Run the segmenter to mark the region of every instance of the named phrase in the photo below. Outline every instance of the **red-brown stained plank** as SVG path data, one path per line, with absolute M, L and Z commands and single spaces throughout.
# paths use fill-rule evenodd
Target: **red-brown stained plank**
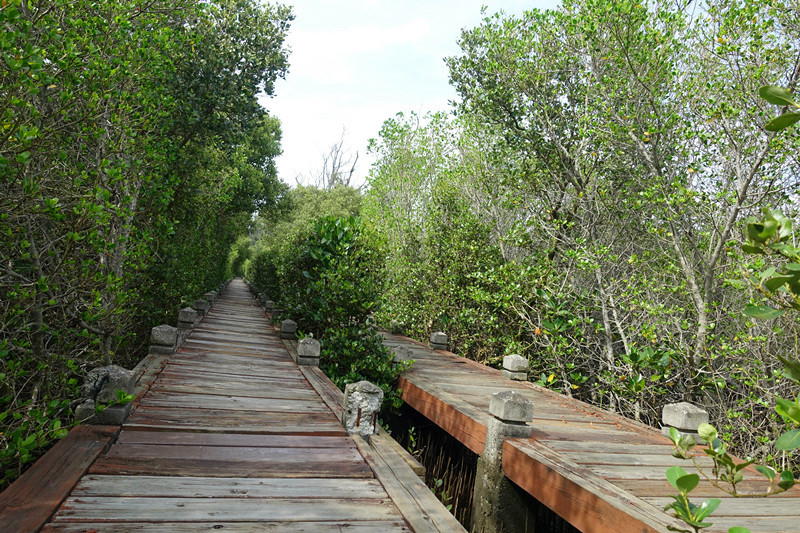
M 35 531 L 47 522 L 94 460 L 101 454 L 119 431 L 119 427 L 103 426 L 79 426 L 74 428 L 16 481 L 8 488 L 0 494 L 0 531 L 7 532 Z
M 443 401 L 438 397 L 419 387 L 413 382 L 401 377 L 398 382 L 398 387 L 402 390 L 401 397 L 411 406 L 461 442 L 470 449 L 477 454 L 482 454 L 486 435 L 486 425 L 477 421 L 478 417 L 485 419 L 487 415 L 478 413 L 468 406 L 460 405 L 458 409 Z
M 586 468 L 573 463 L 544 447 L 536 448 L 534 444 L 519 438 L 505 441 L 503 448 L 503 469 L 509 479 L 585 533 L 649 533 L 666 531 L 668 525 L 678 526 L 677 522 L 669 519 L 661 510 L 634 497 L 602 479 Z

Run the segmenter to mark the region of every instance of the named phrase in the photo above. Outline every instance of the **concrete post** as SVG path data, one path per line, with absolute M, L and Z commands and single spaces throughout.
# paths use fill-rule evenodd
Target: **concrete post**
M 296 337 L 297 327 L 297 323 L 290 319 L 286 319 L 281 322 L 280 339 L 293 339 Z
M 177 328 L 164 324 L 151 329 L 150 345 L 148 354 L 167 355 L 171 355 L 175 350 L 177 342 Z
M 178 319 L 178 329 L 185 330 L 189 330 L 193 328 L 196 323 L 198 319 L 198 314 L 195 310 L 190 307 L 179 310 Z
M 136 373 L 115 365 L 96 368 L 89 372 L 81 388 L 81 394 L 84 400 L 75 410 L 75 418 L 82 423 L 88 424 L 111 425 L 119 425 L 123 423 L 130 413 L 132 405 L 130 402 L 123 404 L 114 404 L 118 401 L 117 390 L 121 391 L 128 395 L 133 393 L 137 377 Z
M 200 316 L 204 316 L 210 308 L 210 303 L 203 299 L 195 300 L 193 307 L 198 313 Z
M 524 438 L 530 436 L 532 427 L 528 425 L 533 416 L 533 403 L 517 392 L 508 390 L 493 394 L 490 401 L 490 412 L 492 416 L 487 423 L 487 431 L 484 452 L 478 460 L 473 498 L 472 531 L 486 533 L 533 531 L 535 519 L 530 512 L 524 498 L 523 492 L 506 478 L 502 469 L 502 455 L 503 441 L 507 438 Z
M 266 299 L 263 303 L 264 310 L 269 313 L 273 313 L 275 308 L 275 304 L 272 300 Z
M 204 298 L 209 302 L 213 302 L 217 297 L 218 294 L 217 291 L 212 290 L 204 294 Z
M 439 331 L 431 334 L 430 339 L 430 347 L 435 350 L 446 350 L 448 347 L 448 336 L 443 332 Z
M 348 434 L 359 434 L 368 442 L 372 434 L 377 433 L 377 420 L 384 394 L 379 387 L 367 381 L 348 384 L 345 388 L 343 404 L 342 423 Z
M 528 368 L 529 364 L 528 359 L 516 354 L 512 354 L 503 357 L 503 366 L 502 375 L 509 379 L 517 381 L 527 381 L 528 377 Z
M 319 341 L 309 337 L 301 339 L 298 343 L 297 350 L 298 358 L 296 362 L 298 365 L 319 366 L 319 362 L 321 346 Z
M 674 427 L 685 437 L 690 435 L 694 437 L 698 442 L 701 441 L 697 432 L 698 426 L 703 423 L 708 423 L 709 416 L 707 411 L 693 404 L 686 402 L 670 404 L 665 405 L 662 411 L 662 435 L 669 437 L 669 428 Z

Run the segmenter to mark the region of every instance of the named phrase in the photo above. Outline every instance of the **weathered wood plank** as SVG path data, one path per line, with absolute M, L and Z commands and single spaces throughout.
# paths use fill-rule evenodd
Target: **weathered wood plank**
M 665 478 L 650 480 L 643 479 L 627 480 L 610 480 L 613 484 L 624 490 L 637 494 L 640 498 L 664 496 L 668 496 L 677 493 Z M 753 479 L 737 483 L 737 491 L 741 494 L 763 494 L 768 490 L 769 484 L 766 480 Z M 714 498 L 728 497 L 729 494 L 708 483 L 702 482 L 691 493 L 692 497 Z M 794 488 L 789 491 L 774 495 L 769 497 L 778 499 L 785 498 L 800 498 L 800 488 Z
M 282 448 L 274 447 L 186 446 L 182 446 L 151 444 L 117 444 L 111 448 L 104 457 L 111 458 L 119 457 L 148 460 L 152 459 L 181 460 L 227 461 L 288 463 L 309 462 L 322 462 L 327 461 L 331 463 L 348 462 L 360 462 L 362 458 L 354 447 L 331 448 L 327 447 L 297 449 L 289 447 Z
M 202 523 L 188 523 L 166 522 L 161 523 L 139 522 L 125 522 L 123 531 L 130 533 L 215 533 L 223 532 L 230 533 L 276 532 L 283 533 L 399 533 L 411 531 L 403 521 L 374 521 L 352 521 L 340 522 L 324 521 L 302 522 L 268 522 L 264 521 L 239 523 L 215 521 Z M 86 523 L 68 523 L 48 524 L 41 533 L 115 533 L 120 531 L 120 524 L 105 524 L 94 522 Z
M 234 412 L 209 409 L 173 409 L 157 407 L 141 407 L 126 421 L 126 427 L 131 428 L 182 429 L 193 430 L 226 431 L 273 433 L 312 433 L 322 435 L 342 435 L 344 431 L 340 423 L 329 413 L 307 413 L 303 414 L 274 412 L 267 416 L 261 411 L 238 411 Z
M 15 532 L 35 531 L 48 521 L 92 463 L 106 448 L 119 431 L 119 427 L 101 426 L 78 426 L 73 429 L 8 488 L 0 494 L 0 531 Z
M 172 522 L 214 522 L 293 521 L 302 522 L 318 520 L 331 521 L 398 520 L 402 518 L 391 501 L 371 499 L 340 499 L 242 498 L 238 499 L 188 498 L 151 498 L 82 497 L 68 499 L 54 518 L 53 522 L 138 522 L 162 520 Z
M 359 450 L 405 518 L 415 532 L 467 532 L 459 522 L 444 508 L 431 491 L 393 450 L 378 442 L 373 443 L 372 446 L 359 436 L 355 436 L 354 440 Z
M 262 435 L 231 433 L 200 433 L 180 431 L 142 431 L 123 429 L 120 433 L 116 444 L 152 444 L 186 446 L 210 446 L 284 448 L 290 447 L 295 449 L 308 448 L 341 448 L 354 447 L 352 440 L 345 436 L 274 435 Z
M 343 410 L 342 406 L 344 395 L 335 385 L 318 367 L 310 366 L 299 367 L 311 384 L 329 408 L 340 418 Z M 390 436 L 381 431 L 380 433 L 371 437 L 374 441 L 386 446 L 391 447 L 415 473 L 416 475 L 424 480 L 425 472 L 425 467 L 416 460 L 409 452 L 404 449 Z
M 281 388 L 273 387 L 259 387 L 250 383 L 214 382 L 213 380 L 203 381 L 199 379 L 191 380 L 180 380 L 164 379 L 155 383 L 150 390 L 154 392 L 197 394 L 205 394 L 223 396 L 235 396 L 252 398 L 291 399 L 314 400 L 316 396 L 313 391 L 286 387 Z
M 226 396 L 199 394 L 171 394 L 163 392 L 152 391 L 140 402 L 143 407 L 190 408 L 196 408 L 230 410 L 245 410 L 265 412 L 322 413 L 330 413 L 329 409 L 317 399 L 316 401 L 310 400 L 299 400 L 282 398 L 278 399 L 270 398 L 256 398 L 230 395 Z
M 89 474 L 120 475 L 155 475 L 178 476 L 233 477 L 273 477 L 302 478 L 317 477 L 344 478 L 372 478 L 373 474 L 369 467 L 362 461 L 357 462 L 333 461 L 326 459 L 314 461 L 269 461 L 178 459 L 169 459 L 153 458 L 143 461 L 138 457 L 100 457 L 89 470 Z
M 93 496 L 116 497 L 192 497 L 215 498 L 334 498 L 343 499 L 388 498 L 386 493 L 379 481 L 372 479 L 289 478 L 176 477 L 154 476 L 86 475 L 72 493 L 73 497 Z
M 779 515 L 786 517 L 796 517 L 798 530 L 800 530 L 800 505 L 790 505 L 789 500 L 777 498 L 751 498 L 745 499 L 728 497 L 720 498 L 721 502 L 719 506 L 713 513 L 713 518 L 724 517 L 751 517 L 755 516 L 766 517 L 771 517 Z M 671 497 L 648 497 L 643 499 L 654 505 L 662 507 L 674 501 Z

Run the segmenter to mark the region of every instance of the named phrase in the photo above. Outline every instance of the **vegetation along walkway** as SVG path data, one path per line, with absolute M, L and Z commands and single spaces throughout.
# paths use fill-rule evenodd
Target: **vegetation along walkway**
M 136 402 L 134 411 L 122 427 L 83 426 L 74 431 L 1 497 L 0 531 L 35 531 L 48 519 L 47 504 L 58 508 L 42 531 L 53 532 L 98 531 L 456 531 L 463 530 L 384 437 L 375 435 L 369 442 L 346 434 L 337 416 L 341 411 L 341 394 L 316 367 L 298 367 L 290 356 L 291 344 L 281 341 L 243 282 L 234 279 Z
M 559 394 L 529 382 L 508 380 L 499 371 L 442 350 L 433 350 L 418 341 L 386 333 L 386 345 L 405 357 L 416 361 L 400 380 L 403 400 L 478 455 L 484 453 L 491 395 L 504 390 L 515 390 L 534 404 L 531 438 L 508 439 L 503 443 L 502 470 L 506 477 L 580 530 L 586 532 L 638 532 L 667 531 L 669 526 L 687 528 L 662 509 L 677 492 L 668 483 L 664 472 L 672 465 L 682 466 L 688 473 L 697 472 L 689 461 L 672 458 L 672 442 L 652 428 Z M 713 526 L 702 531 L 727 532 L 729 527 L 744 526 L 755 532 L 800 532 L 800 490 L 796 487 L 773 498 L 732 498 L 703 479 L 690 496 L 696 505 L 708 497 L 720 498 L 722 503 L 709 519 Z M 740 492 L 763 491 L 766 484 L 763 477 L 749 467 L 738 487 Z

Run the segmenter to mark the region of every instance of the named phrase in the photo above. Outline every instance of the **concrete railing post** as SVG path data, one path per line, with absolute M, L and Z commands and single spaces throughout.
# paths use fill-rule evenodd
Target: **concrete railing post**
M 290 319 L 286 319 L 281 322 L 280 339 L 293 339 L 296 337 L 297 329 L 297 323 Z
M 212 290 L 204 294 L 204 299 L 205 299 L 209 302 L 213 303 L 216 299 L 218 295 L 217 291 Z
M 153 327 L 151 330 L 149 354 L 166 355 L 170 355 L 174 352 L 176 348 L 178 331 L 175 327 L 164 324 L 159 326 Z
M 210 308 L 210 304 L 207 300 L 201 299 L 197 299 L 194 303 L 193 308 L 197 311 L 198 315 L 203 316 L 207 313 Z
M 492 416 L 488 421 L 484 452 L 478 460 L 473 498 L 472 530 L 485 533 L 525 531 L 535 523 L 528 514 L 528 506 L 524 501 L 522 491 L 513 485 L 505 476 L 502 469 L 503 442 L 507 438 L 524 438 L 530 436 L 532 428 L 528 423 L 532 420 L 534 407 L 533 403 L 517 392 L 508 390 L 493 394 L 490 401 L 490 412 Z
M 430 339 L 430 347 L 435 350 L 447 350 L 449 341 L 448 336 L 443 332 L 439 331 L 431 334 Z
M 368 441 L 373 434 L 377 433 L 378 424 L 377 420 L 384 394 L 379 387 L 367 381 L 348 384 L 345 388 L 343 404 L 342 423 L 348 434 L 358 434 Z
M 84 400 L 75 410 L 76 420 L 86 424 L 113 425 L 121 425 L 130 414 L 132 403 L 117 404 L 117 391 L 121 391 L 127 395 L 133 394 L 137 376 L 135 372 L 115 365 L 95 368 L 88 373 L 81 388 L 81 394 Z
M 189 330 L 193 329 L 198 319 L 198 313 L 192 307 L 187 307 L 179 311 L 178 318 L 178 323 L 177 327 L 181 330 Z
M 297 350 L 298 357 L 296 362 L 298 365 L 319 366 L 319 361 L 321 349 L 320 341 L 309 337 L 301 339 L 298 343 Z
M 512 354 L 503 357 L 503 366 L 502 375 L 509 379 L 519 381 L 527 381 L 528 377 L 528 368 L 529 364 L 528 359 L 516 354 Z
M 686 402 L 670 404 L 665 405 L 662 411 L 662 421 L 664 425 L 662 428 L 662 435 L 669 437 L 669 428 L 674 426 L 684 437 L 690 435 L 700 442 L 700 440 L 697 430 L 699 425 L 709 421 L 709 416 L 707 411 L 693 404 Z

